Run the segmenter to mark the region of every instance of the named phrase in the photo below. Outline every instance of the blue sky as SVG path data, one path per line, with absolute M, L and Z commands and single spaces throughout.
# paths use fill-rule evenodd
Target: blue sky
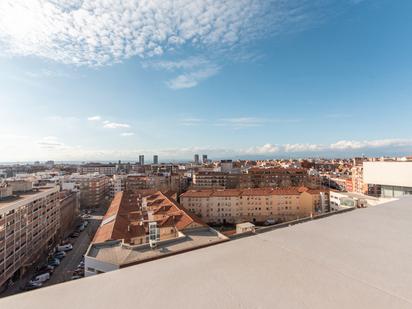
M 265 1 L 254 0 L 196 1 L 181 0 L 167 1 L 131 1 L 113 5 L 108 1 L 53 0 L 19 1 L 4 0 L 0 4 L 0 161 L 61 160 L 134 160 L 140 152 L 149 155 L 156 153 L 166 160 L 191 158 L 194 153 L 207 153 L 212 158 L 235 157 L 279 157 L 408 154 L 412 153 L 412 39 L 411 2 L 406 0 L 392 1 L 317 0 Z

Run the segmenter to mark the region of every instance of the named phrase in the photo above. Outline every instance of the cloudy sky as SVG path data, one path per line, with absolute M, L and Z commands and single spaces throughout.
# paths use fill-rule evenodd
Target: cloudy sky
M 410 17 L 412 2 L 406 0 L 125 0 L 0 0 L 0 162 L 44 160 L 134 160 L 141 152 L 149 156 L 155 153 L 165 160 L 191 158 L 194 153 L 207 153 L 212 158 L 239 157 L 275 157 L 288 156 L 412 154 L 412 21 Z

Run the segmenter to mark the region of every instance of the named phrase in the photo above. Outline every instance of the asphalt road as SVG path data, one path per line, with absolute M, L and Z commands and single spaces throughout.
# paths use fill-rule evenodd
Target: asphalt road
M 71 280 L 72 274 L 77 267 L 88 248 L 93 237 L 101 221 L 101 216 L 93 216 L 87 220 L 89 221 L 89 224 L 85 230 L 81 232 L 79 237 L 75 239 L 71 239 L 70 241 L 73 245 L 73 250 L 66 252 L 66 257 L 62 260 L 60 265 L 56 267 L 52 276 L 50 280 L 45 283 L 44 286 L 49 286 L 55 284 L 61 283 L 66 281 Z
M 54 269 L 54 272 L 49 280 L 43 284 L 43 287 L 49 286 L 71 280 L 72 274 L 77 267 L 88 248 L 90 243 L 100 224 L 103 216 L 104 210 L 97 210 L 95 214 L 91 215 L 91 217 L 87 219 L 89 223 L 86 229 L 80 233 L 79 237 L 74 239 L 68 239 L 73 245 L 73 250 L 66 252 L 66 257 L 62 260 L 60 265 Z M 19 289 L 27 284 L 30 280 L 34 273 L 34 270 L 30 270 L 22 279 L 18 281 L 11 287 L 10 287 L 0 295 L 0 298 L 23 292 Z

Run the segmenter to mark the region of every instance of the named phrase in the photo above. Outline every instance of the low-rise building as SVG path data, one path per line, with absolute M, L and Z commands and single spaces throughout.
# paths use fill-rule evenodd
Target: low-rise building
M 364 208 L 378 205 L 389 202 L 395 200 L 394 198 L 376 197 L 359 193 L 351 192 L 340 192 L 332 190 L 330 192 L 330 211 L 338 211 L 347 208 L 355 207 L 358 208 Z
M 212 229 L 196 216 L 188 212 L 175 201 L 159 191 L 152 194 L 145 195 L 142 191 L 127 191 L 117 193 L 102 221 L 101 225 L 97 231 L 92 243 L 85 256 L 85 275 L 90 276 L 164 257 L 216 244 L 228 240 L 225 236 Z
M 236 234 L 249 233 L 254 233 L 255 231 L 255 225 L 249 222 L 246 222 L 242 223 L 236 224 Z

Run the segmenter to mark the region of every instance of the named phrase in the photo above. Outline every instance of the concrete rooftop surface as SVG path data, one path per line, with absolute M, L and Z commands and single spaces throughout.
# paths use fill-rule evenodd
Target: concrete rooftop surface
M 88 308 L 181 308 L 374 308 L 412 308 L 412 199 L 406 198 L 398 201 L 336 215 L 245 238 L 100 275 L 33 291 L 0 300 L 0 308 L 57 308 L 61 309 Z

